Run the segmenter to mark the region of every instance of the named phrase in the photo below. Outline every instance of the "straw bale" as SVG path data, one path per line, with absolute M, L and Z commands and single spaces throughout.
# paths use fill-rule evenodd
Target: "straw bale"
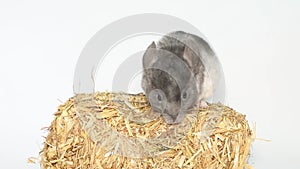
M 172 125 L 168 125 L 164 122 L 163 118 L 151 113 L 149 104 L 146 98 L 143 94 L 123 94 L 103 92 L 99 92 L 94 94 L 85 94 L 72 97 L 65 103 L 59 106 L 58 110 L 54 115 L 54 120 L 48 128 L 49 133 L 45 139 L 43 148 L 41 152 L 41 167 L 45 169 L 104 169 L 108 168 L 119 169 L 128 169 L 136 168 L 147 169 L 151 168 L 164 169 L 170 168 L 175 169 L 189 169 L 248 168 L 252 168 L 247 162 L 250 151 L 250 147 L 255 135 L 251 130 L 245 116 L 228 107 L 221 104 L 209 104 L 209 108 L 205 109 L 200 109 L 186 116 L 185 121 L 176 128 Z M 126 97 L 127 101 L 121 102 L 117 99 Z M 86 107 L 93 108 L 89 111 L 85 110 Z M 184 124 L 189 122 L 193 122 L 190 126 Z M 94 98 L 92 104 L 90 97 Z M 163 137 L 172 138 L 164 140 Z M 138 120 L 133 121 L 134 117 Z M 104 121 L 106 126 L 102 125 Z

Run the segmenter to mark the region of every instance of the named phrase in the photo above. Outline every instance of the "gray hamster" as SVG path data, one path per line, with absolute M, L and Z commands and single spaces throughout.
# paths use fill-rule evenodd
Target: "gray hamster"
M 220 64 L 212 49 L 205 40 L 195 35 L 181 31 L 177 31 L 164 35 L 157 43 L 152 42 L 143 55 L 143 68 L 142 87 L 151 105 L 152 109 L 160 113 L 168 124 L 174 124 L 182 122 L 186 114 L 192 109 L 196 107 L 208 107 L 205 100 L 213 96 L 216 86 L 219 82 L 221 74 L 221 69 Z

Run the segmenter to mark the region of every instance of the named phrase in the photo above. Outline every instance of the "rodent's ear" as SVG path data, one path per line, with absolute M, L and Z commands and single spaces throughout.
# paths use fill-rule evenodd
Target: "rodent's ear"
M 157 57 L 155 53 L 156 45 L 154 41 L 148 46 L 148 47 L 145 52 L 143 56 L 143 66 L 144 68 L 148 68 L 152 66 L 151 65 L 157 60 Z
M 190 67 L 194 66 L 193 65 L 194 53 L 189 47 L 185 46 L 184 49 L 183 58 L 186 60 Z
M 147 50 L 151 48 L 155 49 L 156 47 L 156 45 L 154 41 L 148 46 Z

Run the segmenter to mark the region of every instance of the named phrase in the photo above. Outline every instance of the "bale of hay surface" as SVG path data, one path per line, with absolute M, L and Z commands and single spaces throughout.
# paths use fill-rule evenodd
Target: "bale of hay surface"
M 178 168 L 196 169 L 237 168 L 252 168 L 247 163 L 251 144 L 254 138 L 254 134 L 249 127 L 248 123 L 245 116 L 226 106 L 219 104 L 210 104 L 208 109 L 200 109 L 194 113 L 194 117 L 188 115 L 185 120 L 188 121 L 190 117 L 195 119 L 184 135 L 176 134 L 181 128 L 177 128 L 174 132 L 176 136 L 180 136 L 176 143 L 171 146 L 167 146 L 163 149 L 159 146 L 150 147 L 154 144 L 144 145 L 136 145 L 136 151 L 132 150 L 123 150 L 123 153 L 114 153 L 105 145 L 111 145 L 115 140 L 110 140 L 104 144 L 103 139 L 107 139 L 111 136 L 102 135 L 107 129 L 93 124 L 91 132 L 96 134 L 91 134 L 89 130 L 85 130 L 83 126 L 89 126 L 79 116 L 76 107 L 77 96 L 71 98 L 64 104 L 60 106 L 55 114 L 55 118 L 48 129 L 49 133 L 44 142 L 44 147 L 41 152 L 41 167 L 45 169 L 105 169 L 103 168 L 128 169 L 137 168 L 148 169 L 155 168 L 159 169 Z M 122 105 L 126 103 L 118 103 L 114 99 L 117 93 L 97 93 L 93 95 L 96 105 L 89 107 L 96 107 L 95 111 L 86 112 L 94 115 L 95 119 L 105 121 L 108 126 L 116 133 L 121 133 L 124 139 L 118 140 L 118 146 L 125 139 L 129 140 L 151 138 L 158 138 L 163 133 L 173 127 L 172 125 L 167 125 L 161 117 L 142 123 L 131 121 L 124 117 Z M 144 95 L 140 94 L 134 95 L 128 95 L 124 94 L 128 97 L 133 109 L 145 112 L 150 109 L 150 107 Z M 81 101 L 91 97 L 92 96 L 87 94 L 80 96 Z M 144 156 L 145 152 L 138 154 L 142 150 L 141 148 L 148 149 L 150 153 Z M 212 119 L 217 113 L 220 118 Z M 214 124 L 211 128 L 211 120 Z M 133 151 L 131 154 L 126 151 Z M 84 102 L 81 104 L 89 104 Z

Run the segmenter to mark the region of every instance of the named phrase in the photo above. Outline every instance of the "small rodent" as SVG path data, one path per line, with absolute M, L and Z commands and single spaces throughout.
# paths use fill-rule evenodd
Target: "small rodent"
M 143 68 L 142 87 L 151 105 L 152 109 L 161 113 L 167 124 L 173 124 L 180 123 L 184 118 L 188 111 L 196 107 L 208 107 L 205 100 L 213 96 L 216 86 L 220 80 L 222 72 L 221 66 L 210 45 L 203 39 L 195 35 L 181 31 L 175 31 L 165 35 L 156 43 L 152 42 L 143 55 Z

